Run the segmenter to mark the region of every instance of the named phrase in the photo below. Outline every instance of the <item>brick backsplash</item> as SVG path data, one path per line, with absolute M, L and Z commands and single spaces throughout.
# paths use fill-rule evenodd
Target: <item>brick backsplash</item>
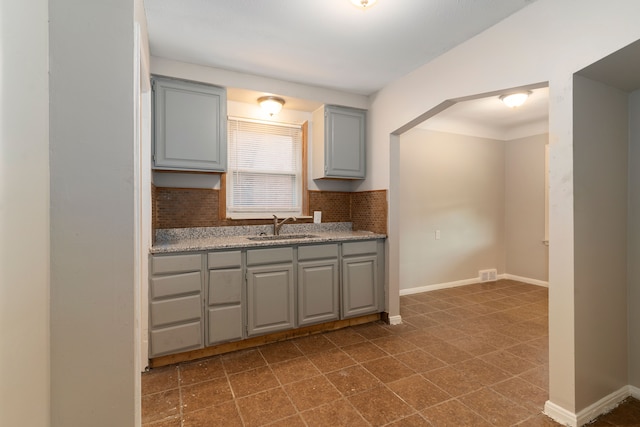
M 351 220 L 354 230 L 365 230 L 383 234 L 387 234 L 387 190 L 379 190 L 377 191 L 368 191 L 351 193 Z
M 155 211 L 156 228 L 172 228 L 205 227 L 219 226 L 220 222 L 218 218 L 218 207 L 219 199 L 217 190 L 156 187 L 153 207 Z
M 219 190 L 207 189 L 193 189 L 158 187 L 152 185 L 152 229 L 252 225 L 270 224 L 272 220 L 219 220 Z M 386 190 L 379 190 L 353 193 L 345 192 L 309 191 L 309 209 L 311 214 L 315 211 L 322 211 L 322 222 L 352 222 L 354 230 L 366 230 L 386 234 L 387 218 L 387 209 Z M 309 218 L 300 222 L 312 222 Z
M 347 192 L 312 191 L 309 191 L 309 210 L 311 215 L 315 211 L 322 211 L 322 222 L 351 222 L 351 193 Z

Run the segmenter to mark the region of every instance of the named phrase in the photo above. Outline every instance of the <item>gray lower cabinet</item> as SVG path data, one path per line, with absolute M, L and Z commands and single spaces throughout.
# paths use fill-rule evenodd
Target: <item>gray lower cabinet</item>
M 178 352 L 203 348 L 202 291 L 202 256 L 198 254 L 188 254 L 184 255 L 158 256 L 152 258 L 151 267 L 149 324 L 150 328 L 150 356 L 155 357 Z
M 342 317 L 346 318 L 379 312 L 381 307 L 381 301 L 382 297 L 379 282 L 379 253 L 377 240 L 349 242 L 343 244 L 342 251 Z
M 243 339 L 243 320 L 242 299 L 243 277 L 242 252 L 238 251 L 213 252 L 208 254 L 207 260 L 208 270 L 207 303 L 206 307 L 207 329 L 207 337 L 206 344 L 211 345 L 236 340 Z
M 298 326 L 303 326 L 335 320 L 339 319 L 339 277 L 338 244 L 325 244 L 321 245 L 299 246 L 298 251 L 297 278 L 297 310 Z
M 383 311 L 384 291 L 382 286 L 384 274 L 384 240 L 372 240 L 249 249 L 222 250 L 205 253 L 192 253 L 151 256 L 151 274 L 149 295 L 150 343 L 150 358 L 193 350 L 218 344 L 305 326 L 376 313 Z
M 247 335 L 252 336 L 292 329 L 295 325 L 295 318 L 293 251 L 292 247 L 275 248 L 247 250 Z

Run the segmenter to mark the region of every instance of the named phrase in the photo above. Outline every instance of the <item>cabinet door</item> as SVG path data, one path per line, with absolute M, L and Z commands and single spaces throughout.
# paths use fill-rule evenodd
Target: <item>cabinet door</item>
M 154 168 L 163 169 L 216 171 L 226 172 L 227 155 L 226 150 L 226 89 L 218 87 L 178 80 L 157 77 L 153 79 L 154 133 Z
M 339 315 L 338 294 L 339 290 L 338 285 L 338 262 L 336 258 L 331 260 L 307 261 L 298 263 L 298 293 L 297 297 L 298 303 L 298 326 L 302 326 L 317 323 L 334 320 L 338 319 Z
M 243 337 L 242 326 L 242 312 L 241 305 L 233 305 L 229 306 L 221 306 L 209 307 L 207 311 L 208 325 L 208 330 L 207 345 L 211 345 L 224 342 L 241 339 Z
M 242 299 L 242 269 L 239 267 L 225 269 L 209 270 L 208 298 L 207 319 L 207 345 L 211 345 L 227 341 L 241 339 L 243 336 L 242 307 L 241 303 Z
M 294 309 L 293 264 L 285 264 L 247 268 L 248 335 L 250 336 L 290 329 L 295 326 Z
M 343 318 L 344 318 L 379 312 L 378 274 L 377 255 L 370 255 L 364 256 L 344 258 L 342 264 L 342 283 L 343 289 L 342 300 Z
M 328 106 L 325 113 L 325 173 L 327 177 L 346 178 L 365 178 L 365 145 L 366 111 L 340 107 Z

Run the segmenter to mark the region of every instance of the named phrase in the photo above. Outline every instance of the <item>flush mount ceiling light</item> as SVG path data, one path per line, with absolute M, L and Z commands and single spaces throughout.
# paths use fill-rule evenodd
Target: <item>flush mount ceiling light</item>
M 268 113 L 271 116 L 277 115 L 281 110 L 285 103 L 284 99 L 278 97 L 272 96 L 265 96 L 258 98 L 258 102 L 262 109 Z
M 378 0 L 350 0 L 354 5 L 360 8 L 365 9 L 370 7 L 374 5 L 377 1 Z
M 529 90 L 525 92 L 521 92 L 504 95 L 500 96 L 499 98 L 507 107 L 514 108 L 518 107 L 524 104 L 527 99 L 531 93 Z

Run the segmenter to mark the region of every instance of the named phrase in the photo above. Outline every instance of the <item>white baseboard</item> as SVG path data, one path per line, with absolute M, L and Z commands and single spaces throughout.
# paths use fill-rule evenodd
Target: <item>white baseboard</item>
M 479 277 L 474 277 L 474 278 L 444 283 L 423 286 L 419 287 L 403 289 L 400 290 L 400 295 L 407 295 L 429 291 L 444 289 L 467 285 L 478 283 L 480 282 Z M 503 275 L 497 275 L 498 280 L 504 278 Z
M 544 408 L 543 413 L 557 422 L 563 425 L 573 427 L 577 427 L 577 419 L 576 414 L 561 407 L 557 405 L 550 401 L 546 401 Z
M 503 277 L 505 279 L 514 280 L 530 284 L 549 288 L 549 283 L 546 281 L 519 276 L 510 274 L 504 274 Z
M 640 392 L 638 388 L 627 385 L 608 395 L 591 405 L 575 414 L 549 401 L 545 402 L 544 413 L 561 424 L 573 427 L 580 427 L 588 423 L 603 414 L 608 412 L 616 407 L 622 401 L 626 398 L 636 393 Z
M 395 316 L 389 316 L 388 318 L 390 326 L 391 325 L 397 325 L 402 324 L 402 320 L 401 315 L 397 315 Z
M 456 281 L 411 288 L 401 289 L 399 293 L 401 295 L 407 295 L 442 289 L 444 289 L 473 284 L 480 283 L 478 276 L 473 278 Z M 503 279 L 507 279 L 519 281 L 525 283 L 546 287 L 549 287 L 548 282 L 530 278 L 508 274 L 499 274 L 497 277 L 498 280 Z

